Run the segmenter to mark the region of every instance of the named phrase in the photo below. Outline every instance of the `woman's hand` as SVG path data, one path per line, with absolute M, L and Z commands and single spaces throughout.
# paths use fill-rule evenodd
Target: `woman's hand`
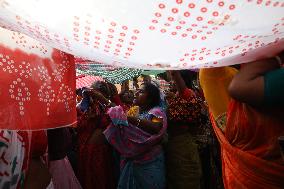
M 93 89 L 89 91 L 89 93 L 91 97 L 95 100 L 99 101 L 101 103 L 105 106 L 111 107 L 115 106 L 115 103 L 112 103 L 110 100 L 103 96 L 104 95 L 99 92 Z
M 162 119 L 160 122 L 153 122 L 145 119 L 141 119 L 137 117 L 128 116 L 127 118 L 128 122 L 151 134 L 158 134 L 162 128 L 163 127 L 163 123 Z

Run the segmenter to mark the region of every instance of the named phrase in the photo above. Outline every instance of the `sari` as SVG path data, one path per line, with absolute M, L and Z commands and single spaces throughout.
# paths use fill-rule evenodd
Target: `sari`
M 78 134 L 78 178 L 81 184 L 82 188 L 87 189 L 112 189 L 116 188 L 116 182 L 115 173 L 113 173 L 114 168 L 115 170 L 114 164 L 113 149 L 107 142 L 104 137 L 103 132 L 110 123 L 110 121 L 104 111 L 101 107 L 97 106 L 98 107 L 93 107 L 92 112 L 93 117 L 89 116 L 91 114 L 85 113 L 79 117 L 77 130 Z
M 199 73 L 199 78 L 201 87 L 203 91 L 204 96 L 208 105 L 210 109 L 210 112 L 216 121 L 219 128 L 223 131 L 224 131 L 226 126 L 226 122 L 227 108 L 231 99 L 228 93 L 228 87 L 230 83 L 237 71 L 235 68 L 227 67 L 221 67 L 219 68 L 201 69 Z
M 195 93 L 191 89 L 186 89 L 183 93 L 167 99 L 168 105 L 167 111 L 167 115 L 169 123 L 168 133 L 169 135 L 168 142 L 166 146 L 166 156 L 167 178 L 167 189 L 182 188 L 201 188 L 201 183 L 202 169 L 198 149 L 198 145 L 196 141 L 197 137 L 197 131 L 199 130 L 201 115 L 201 103 L 199 99 Z
M 34 186 L 43 185 L 47 186 L 50 179 L 47 168 L 44 165 L 44 163 L 41 158 L 43 157 L 46 152 L 47 148 L 47 140 L 46 136 L 45 131 L 20 131 L 0 130 L 0 188 L 16 189 L 23 188 L 31 188 Z M 35 176 L 37 176 L 37 180 L 34 182 Z
M 0 188 L 14 189 L 23 188 L 24 183 L 26 175 L 28 168 L 28 161 L 29 145 L 30 145 L 29 141 L 28 132 L 24 131 L 16 131 L 0 130 Z
M 221 146 L 221 151 L 223 175 L 223 181 L 226 189 L 232 189 L 255 188 L 263 189 L 265 188 L 274 189 L 283 188 L 284 184 L 284 163 L 281 157 L 281 150 L 277 140 L 279 136 L 284 135 L 284 118 L 275 114 L 275 110 L 262 110 L 256 109 L 246 104 L 238 102 L 232 99 L 230 99 L 225 111 L 226 118 L 224 124 L 225 128 L 223 132 L 218 121 L 218 116 L 211 114 L 211 120 L 212 124 Z M 214 71 L 217 77 L 228 78 L 232 76 L 224 74 L 224 69 L 230 69 L 228 68 L 216 68 Z M 213 100 L 217 101 L 213 94 L 208 100 L 210 110 L 217 112 Z M 205 84 L 213 83 L 215 81 L 207 82 L 203 80 L 204 88 L 213 88 Z M 220 92 L 216 86 L 223 86 L 218 84 L 214 84 L 214 90 Z M 210 75 L 211 73 L 204 69 L 201 73 Z M 216 83 L 223 80 L 215 80 Z M 201 75 L 200 80 L 204 79 Z M 225 95 L 226 90 L 222 91 Z M 209 92 L 207 96 L 211 96 Z M 217 100 L 221 100 L 219 96 Z M 280 110 L 277 110 L 278 115 Z
M 158 134 L 150 134 L 135 126 L 128 124 L 126 115 L 121 106 L 113 107 L 108 111 L 113 123 L 105 130 L 104 134 L 109 142 L 121 155 L 121 171 L 118 188 L 125 189 L 161 189 L 165 188 L 165 174 L 164 155 L 161 143 L 164 135 L 165 135 L 167 127 L 167 119 L 161 108 L 156 107 L 147 112 L 141 113 L 139 114 L 139 118 L 144 119 L 151 120 L 151 116 L 163 119 L 163 126 L 161 130 Z

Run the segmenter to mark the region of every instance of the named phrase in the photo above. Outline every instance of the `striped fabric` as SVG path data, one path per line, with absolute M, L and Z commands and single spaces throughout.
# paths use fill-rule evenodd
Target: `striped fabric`
M 103 81 L 105 80 L 101 77 L 97 76 L 81 75 L 80 76 L 76 76 L 76 89 L 84 87 L 89 87 L 96 81 Z

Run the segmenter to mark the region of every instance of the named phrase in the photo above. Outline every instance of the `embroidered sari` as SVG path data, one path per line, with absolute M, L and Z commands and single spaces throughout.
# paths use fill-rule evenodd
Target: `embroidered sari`
M 24 181 L 28 167 L 28 163 L 29 143 L 28 134 L 26 131 L 20 132 L 22 131 L 16 131 L 0 130 L 0 188 L 18 189 L 23 187 Z

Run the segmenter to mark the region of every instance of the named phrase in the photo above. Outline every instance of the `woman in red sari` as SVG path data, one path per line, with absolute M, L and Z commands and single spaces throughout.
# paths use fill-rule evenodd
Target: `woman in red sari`
M 114 171 L 114 164 L 113 151 L 112 147 L 108 144 L 103 134 L 103 132 L 110 123 L 109 117 L 105 114 L 106 107 L 112 102 L 108 100 L 111 96 L 111 94 L 108 85 L 104 82 L 100 81 L 91 86 L 97 91 L 86 91 L 91 98 L 90 105 L 87 111 L 78 117 L 78 144 L 79 148 L 78 159 L 78 176 L 82 186 L 85 189 L 111 189 L 116 188 L 116 181 Z
M 240 71 L 233 77 L 228 89 L 223 87 L 223 92 L 220 91 L 218 82 L 226 80 L 219 80 L 217 74 L 221 78 L 230 78 L 230 76 L 226 77 L 224 73 L 230 73 L 223 68 L 205 69 L 201 70 L 200 77 L 201 83 L 212 114 L 212 122 L 216 133 L 221 144 L 224 186 L 228 189 L 260 188 L 279 189 L 284 187 L 284 162 L 281 158 L 281 150 L 277 138 L 284 135 L 284 113 L 283 106 L 284 102 L 283 98 L 284 92 L 284 69 L 279 67 L 279 63 L 283 62 L 283 52 L 276 58 L 271 58 L 253 62 L 243 65 Z M 217 114 L 213 114 L 225 109 L 217 105 L 217 99 L 212 98 L 213 93 L 216 97 L 216 92 L 222 94 L 227 93 L 230 99 L 225 113 L 226 117 L 223 122 L 219 122 Z M 213 86 L 215 91 L 207 90 Z M 226 127 L 217 127 L 222 123 Z M 218 100 L 221 101 L 220 97 L 225 95 L 220 95 Z M 224 128 L 224 133 L 219 129 Z

